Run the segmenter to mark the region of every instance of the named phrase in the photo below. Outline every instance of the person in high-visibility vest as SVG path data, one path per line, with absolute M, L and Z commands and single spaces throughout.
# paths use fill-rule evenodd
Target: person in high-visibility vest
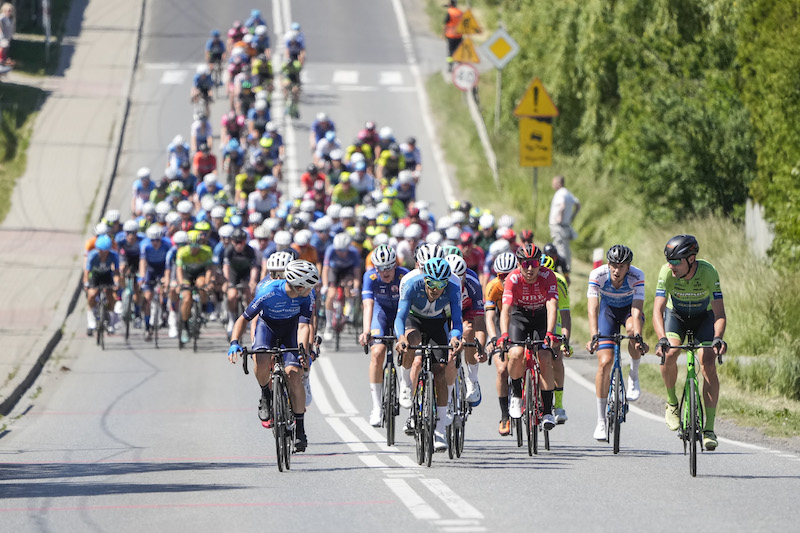
M 462 42 L 462 34 L 458 32 L 458 26 L 464 13 L 457 7 L 457 0 L 449 0 L 447 6 L 447 12 L 444 21 L 444 35 L 448 43 L 448 54 L 447 59 L 448 67 L 448 71 L 452 71 L 453 61 L 452 55 Z

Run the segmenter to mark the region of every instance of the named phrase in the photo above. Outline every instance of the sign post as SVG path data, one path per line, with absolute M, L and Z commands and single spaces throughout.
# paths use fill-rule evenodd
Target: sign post
M 50 4 L 50 0 L 42 0 L 43 23 L 45 34 L 45 65 L 49 64 L 49 50 L 51 38 L 51 21 Z
M 502 69 L 519 53 L 519 46 L 516 42 L 506 31 L 502 25 L 484 44 L 483 47 L 485 54 L 498 70 L 497 77 L 497 83 L 494 126 L 495 134 L 499 129 L 499 125 L 501 109 L 502 75 Z
M 538 220 L 538 167 L 552 166 L 552 119 L 558 115 L 558 111 L 539 78 L 534 78 L 514 111 L 514 115 L 520 119 L 519 124 L 520 166 L 525 167 L 533 167 L 533 178 L 534 226 L 536 227 Z

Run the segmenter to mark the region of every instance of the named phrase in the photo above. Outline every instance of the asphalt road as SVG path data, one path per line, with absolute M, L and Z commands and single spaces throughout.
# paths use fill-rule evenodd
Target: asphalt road
M 73 314 L 66 339 L 39 383 L 41 395 L 21 405 L 0 442 L 0 522 L 4 531 L 205 531 L 289 528 L 295 531 L 357 531 L 371 529 L 463 532 L 507 529 L 585 531 L 629 530 L 666 531 L 688 526 L 730 531 L 793 530 L 800 518 L 796 502 L 800 481 L 800 457 L 723 440 L 718 450 L 698 457 L 698 478 L 691 479 L 681 445 L 659 417 L 634 408 L 624 428 L 620 455 L 592 439 L 595 415 L 594 393 L 584 376 L 592 376 L 594 360 L 577 356 L 569 361 L 565 403 L 571 420 L 552 432 L 551 449 L 532 458 L 511 439 L 497 435 L 498 406 L 494 387 L 494 367 L 482 366 L 480 373 L 484 399 L 468 422 L 465 455 L 453 461 L 438 453 L 431 469 L 415 465 L 412 440 L 399 434 L 397 447 L 385 447 L 382 431 L 368 426 L 367 358 L 349 337 L 340 353 L 325 348 L 311 375 L 314 401 L 307 414 L 308 452 L 294 455 L 291 472 L 278 474 L 271 432 L 263 429 L 255 414 L 259 391 L 253 378 L 227 362 L 224 330 L 213 325 L 204 331 L 199 354 L 178 350 L 174 339 L 159 350 L 135 335 L 128 344 L 118 336 L 108 339 L 105 353 L 84 336 L 85 312 Z M 415 64 L 410 63 L 392 3 L 345 0 L 314 2 L 292 1 L 291 11 L 274 20 L 272 6 L 263 10 L 272 29 L 296 19 L 304 25 L 309 47 L 305 98 L 298 124 L 284 124 L 284 133 L 296 143 L 294 165 L 307 164 L 307 123 L 319 109 L 330 113 L 341 132 L 355 132 L 365 120 L 391 125 L 398 134 L 418 137 L 425 164 L 421 194 L 441 209 L 447 204 L 421 105 Z M 121 168 L 131 176 L 140 165 L 159 167 L 165 163 L 165 146 L 177 132 L 188 135 L 191 110 L 188 103 L 189 83 L 212 20 L 222 27 L 238 16 L 245 18 L 251 6 L 239 0 L 227 3 L 185 0 L 177 2 L 150 2 L 132 112 Z M 441 42 L 427 41 L 412 53 L 418 61 L 437 62 Z M 112 195 L 113 205 L 128 206 L 130 180 L 120 180 Z

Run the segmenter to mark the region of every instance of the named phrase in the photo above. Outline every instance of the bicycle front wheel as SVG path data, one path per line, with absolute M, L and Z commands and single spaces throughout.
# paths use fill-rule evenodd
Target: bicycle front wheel
M 424 400 L 425 388 L 422 374 L 418 379 L 416 390 L 414 397 L 412 420 L 414 424 L 415 450 L 418 464 L 422 465 L 425 460 L 425 437 L 423 415 L 425 407 Z
M 619 454 L 621 421 L 623 414 L 624 391 L 623 390 L 621 369 L 617 368 L 613 373 L 614 387 L 614 392 L 613 423 L 612 429 L 613 433 L 613 454 Z
M 158 342 L 158 332 L 161 321 L 161 314 L 160 295 L 154 291 L 151 303 L 151 321 L 150 326 L 152 330 L 155 349 L 159 347 Z
M 689 379 L 689 429 L 690 471 L 691 477 L 696 477 L 697 466 L 696 462 L 697 458 L 697 451 L 699 436 L 697 397 L 696 381 L 693 379 Z
M 432 463 L 433 450 L 434 446 L 434 432 L 436 424 L 436 409 L 434 383 L 432 372 L 428 372 L 425 379 L 424 421 L 425 437 L 425 458 L 426 466 L 430 467 Z
M 193 346 L 193 352 L 197 353 L 198 347 L 198 341 L 200 330 L 202 317 L 201 312 L 201 305 L 199 300 L 194 300 L 192 308 L 192 315 L 190 318 L 190 335 L 192 336 Z
M 386 368 L 384 372 L 383 401 L 383 411 L 384 423 L 386 430 L 387 447 L 394 445 L 395 429 L 395 417 L 394 408 L 396 389 L 396 376 L 394 366 Z
M 273 435 L 275 440 L 276 450 L 276 458 L 279 471 L 283 472 L 284 464 L 285 435 L 287 430 L 288 410 L 285 401 L 285 395 L 283 391 L 284 385 L 280 375 L 275 374 L 272 379 L 272 391 L 273 397 L 272 401 Z
M 536 426 L 535 405 L 533 395 L 532 372 L 528 369 L 525 374 L 524 385 L 524 406 L 525 412 L 524 416 L 525 422 L 525 430 L 527 438 L 529 457 L 538 452 L 536 442 L 538 435 L 538 429 Z

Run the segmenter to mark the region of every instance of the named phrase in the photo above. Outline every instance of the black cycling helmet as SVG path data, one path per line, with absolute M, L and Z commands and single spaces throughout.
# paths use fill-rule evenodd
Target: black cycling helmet
M 683 234 L 671 238 L 666 244 L 664 251 L 665 256 L 667 260 L 673 260 L 686 258 L 699 253 L 699 245 L 695 237 L 691 235 Z
M 556 258 L 558 257 L 558 253 L 556 247 L 551 243 L 547 243 L 543 248 L 543 254 L 548 256 L 551 257 Z
M 618 244 L 611 247 L 608 251 L 606 255 L 608 261 L 612 263 L 622 264 L 623 263 L 631 263 L 633 258 L 633 252 L 627 246 Z
M 236 228 L 231 236 L 232 242 L 245 242 L 248 236 L 247 232 L 241 228 Z

